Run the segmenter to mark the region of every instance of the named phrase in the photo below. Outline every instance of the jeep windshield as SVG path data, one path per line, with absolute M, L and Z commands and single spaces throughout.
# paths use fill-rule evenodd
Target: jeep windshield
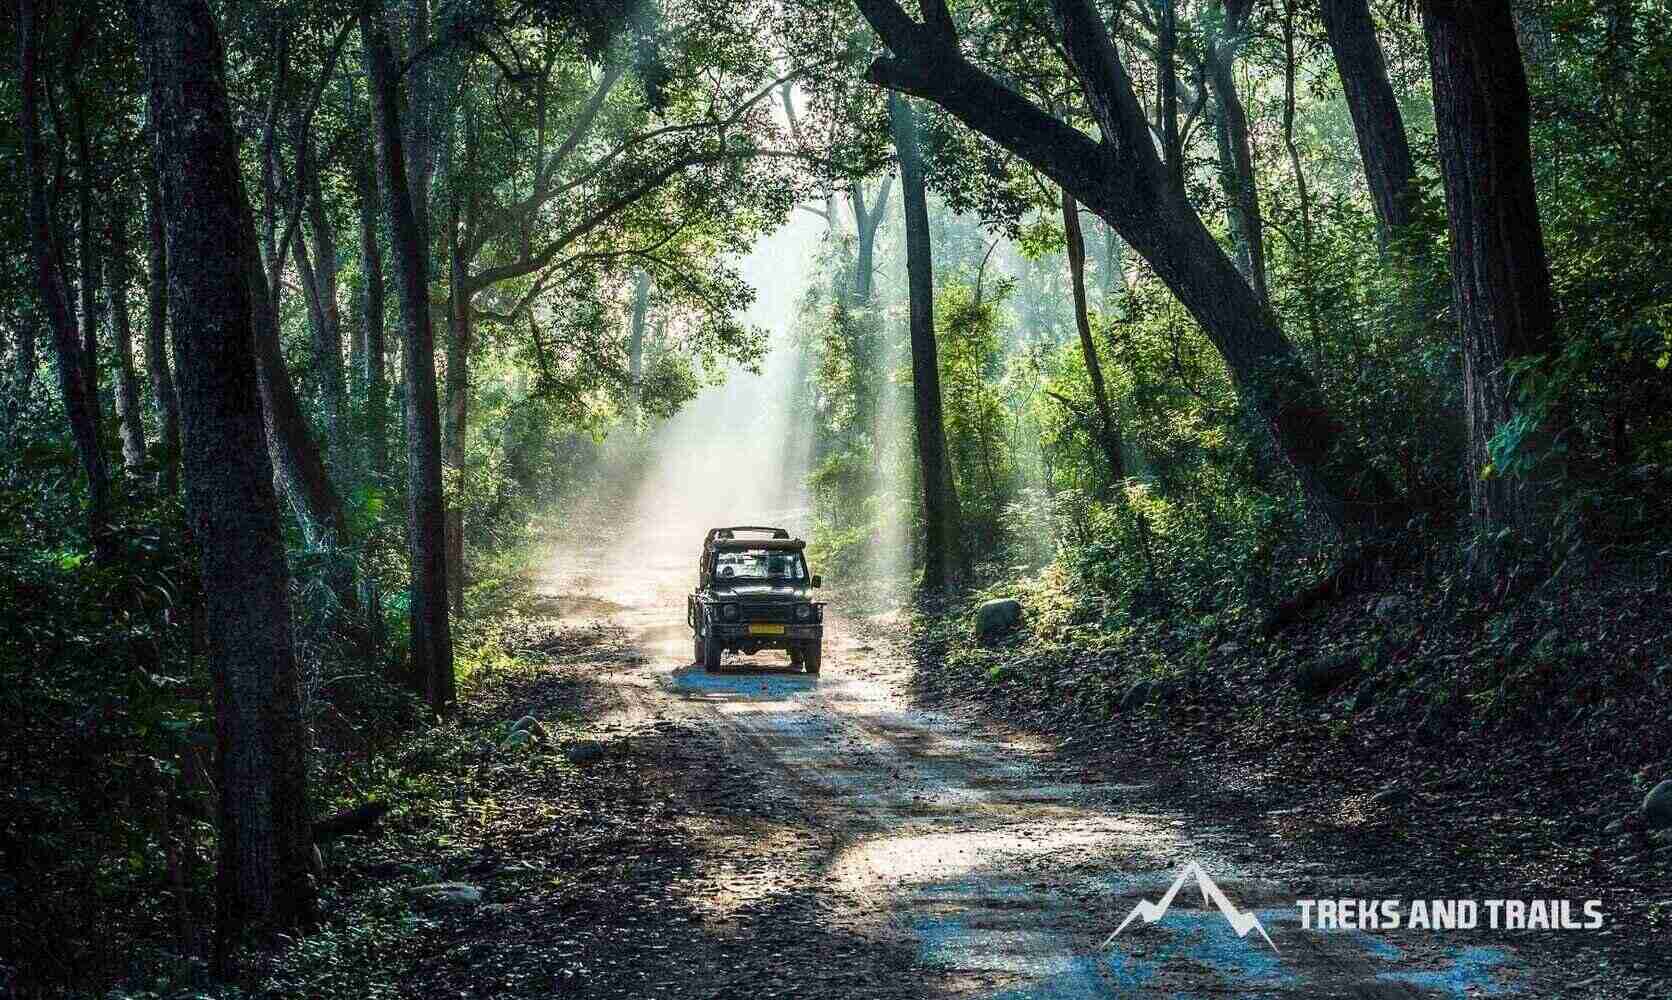
M 762 548 L 723 551 L 716 554 L 714 571 L 716 583 L 723 586 L 734 582 L 747 581 L 801 582 L 809 579 L 803 556 L 798 552 Z

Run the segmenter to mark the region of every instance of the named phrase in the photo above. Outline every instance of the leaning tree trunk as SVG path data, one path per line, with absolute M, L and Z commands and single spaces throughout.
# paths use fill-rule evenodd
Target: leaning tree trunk
M 1511 421 L 1523 416 L 1511 367 L 1515 361 L 1545 354 L 1554 348 L 1552 295 L 1531 165 L 1529 97 L 1510 4 L 1505 0 L 1425 0 L 1422 17 L 1430 51 L 1438 147 L 1448 209 L 1454 302 L 1461 326 L 1472 512 L 1482 528 L 1534 530 L 1534 484 L 1529 477 L 1493 468 L 1490 442 Z M 1538 448 L 1545 435 L 1536 430 L 1525 438 L 1523 448 Z
M 1320 0 L 1320 11 L 1348 105 L 1383 242 L 1409 222 L 1414 198 L 1414 167 L 1398 103 L 1392 87 L 1367 0 Z
M 162 470 L 160 484 L 163 491 L 171 494 L 176 490 L 180 455 L 180 410 L 169 358 L 166 335 L 167 295 L 166 237 L 156 173 L 154 167 L 145 170 L 148 240 L 146 358 L 154 405 L 157 409 L 162 429 Z
M 129 265 L 126 232 L 127 219 L 113 215 L 108 219 L 107 244 L 109 253 L 105 289 L 117 364 L 116 407 L 121 434 L 124 465 L 131 471 L 145 462 L 146 450 L 138 382 L 133 361 L 131 317 L 128 306 Z
M 950 581 L 952 564 L 961 559 L 956 485 L 949 474 L 933 312 L 933 273 L 924 172 L 914 116 L 908 102 L 897 93 L 889 93 L 889 106 L 892 130 L 900 166 L 906 236 L 915 429 L 923 496 L 925 529 L 923 586 L 929 590 L 944 590 Z
M 185 442 L 187 498 L 209 619 L 209 660 L 215 697 L 219 793 L 217 966 L 229 973 L 233 948 L 246 931 L 288 928 L 310 920 L 314 902 L 305 756 L 306 738 L 291 640 L 286 557 L 270 473 L 253 351 L 255 230 L 242 184 L 236 134 L 224 83 L 224 57 L 213 16 L 203 0 L 134 0 L 139 46 L 157 122 L 158 165 L 171 271 L 172 331 L 177 355 Z
M 367 2 L 358 17 L 370 75 L 380 177 L 401 303 L 408 454 L 408 518 L 410 567 L 410 640 L 414 678 L 433 710 L 442 711 L 456 696 L 447 606 L 443 498 L 435 357 L 427 284 L 427 246 L 407 181 L 396 67 L 381 12 Z
M 103 555 L 107 544 L 109 478 L 100 440 L 97 397 L 89 392 L 90 379 L 85 369 L 86 360 L 61 265 L 60 247 L 54 236 L 46 197 L 44 153 L 39 136 L 38 38 L 34 0 L 19 0 L 17 25 L 20 71 L 20 117 L 23 167 L 28 187 L 28 219 L 34 276 L 47 322 L 51 328 L 61 395 L 77 450 L 89 484 L 89 535 L 95 551 Z
M 1031 164 L 1112 225 L 1180 300 L 1224 359 L 1246 405 L 1259 416 L 1308 499 L 1335 523 L 1353 531 L 1374 531 L 1400 516 L 1390 485 L 1330 411 L 1316 381 L 1276 321 L 1224 253 L 1184 195 L 1173 188 L 1126 70 L 1096 8 L 1086 0 L 1053 0 L 1067 61 L 1100 127 L 1102 141 L 1096 140 L 1026 100 L 964 57 L 951 30 L 932 30 L 911 20 L 894 0 L 855 0 L 893 55 L 872 62 L 867 78 L 882 86 L 928 99 Z
M 1111 483 L 1117 483 L 1125 478 L 1120 426 L 1109 400 L 1100 363 L 1090 327 L 1085 280 L 1085 246 L 1078 205 L 1067 191 L 1062 191 L 1062 210 L 1065 227 L 1067 256 L 1069 260 L 1074 314 L 1084 362 L 1092 389 L 1099 420 L 1096 436 L 1108 463 Z

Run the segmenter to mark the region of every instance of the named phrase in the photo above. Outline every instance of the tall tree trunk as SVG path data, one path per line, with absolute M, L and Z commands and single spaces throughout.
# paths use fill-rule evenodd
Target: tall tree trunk
M 1223 26 L 1214 39 L 1206 64 L 1207 83 L 1217 103 L 1216 129 L 1220 155 L 1220 177 L 1240 270 L 1263 304 L 1269 305 L 1262 218 L 1252 157 L 1247 115 L 1238 93 L 1235 76 L 1236 52 L 1245 39 L 1250 0 L 1228 0 L 1220 4 Z
M 155 165 L 144 171 L 146 188 L 148 240 L 147 307 L 146 344 L 147 364 L 154 404 L 157 408 L 162 428 L 162 459 L 161 488 L 171 495 L 177 488 L 181 453 L 179 400 L 176 392 L 167 345 L 166 325 L 168 309 L 166 235 Z
M 925 522 L 923 587 L 929 590 L 945 590 L 950 580 L 953 563 L 961 562 L 956 485 L 949 474 L 933 312 L 933 273 L 924 172 L 913 112 L 905 99 L 892 91 L 889 96 L 890 120 L 900 168 L 905 223 L 913 381 L 914 418 Z
M 1526 476 L 1483 473 L 1492 463 L 1488 442 L 1520 412 L 1517 389 L 1508 367 L 1517 360 L 1547 353 L 1554 348 L 1554 320 L 1549 275 L 1536 200 L 1531 160 L 1529 98 L 1511 7 L 1507 0 L 1424 0 L 1422 11 L 1432 73 L 1437 139 L 1447 202 L 1455 308 L 1461 324 L 1472 510 L 1481 527 L 1531 531 L 1534 526 L 1534 485 Z M 1542 435 L 1532 434 L 1526 444 L 1536 448 Z
M 1182 138 L 1179 128 L 1178 107 L 1176 0 L 1161 0 L 1161 5 L 1157 54 L 1159 80 L 1158 93 L 1163 162 L 1165 166 L 1168 189 L 1182 196 L 1185 190 Z
M 875 268 L 874 253 L 876 235 L 887 214 L 892 176 L 885 176 L 880 185 L 873 203 L 868 204 L 862 181 L 855 181 L 850 200 L 856 228 L 856 256 L 854 278 L 852 288 L 852 302 L 858 308 L 868 308 L 873 297 Z
M 94 167 L 83 89 L 78 85 L 75 94 L 75 137 L 78 169 L 77 190 L 78 202 L 77 265 L 80 300 L 80 319 L 83 360 L 82 372 L 86 380 L 89 399 L 97 412 L 102 410 L 99 388 L 99 367 L 97 329 L 99 312 L 98 308 L 101 274 L 93 197 Z
M 1284 142 L 1295 180 L 1301 221 L 1301 238 L 1298 266 L 1301 276 L 1306 315 L 1314 352 L 1314 365 L 1321 372 L 1324 361 L 1321 319 L 1319 313 L 1314 267 L 1311 195 L 1294 134 L 1297 60 L 1295 48 L 1295 23 L 1298 0 L 1287 0 L 1284 24 L 1285 61 L 1283 118 Z
M 1414 196 L 1414 168 L 1398 102 L 1392 88 L 1367 0 L 1320 0 L 1320 11 L 1354 125 L 1365 173 L 1384 246 L 1389 236 L 1409 223 Z
M 926 98 L 1031 164 L 1112 225 L 1180 300 L 1224 359 L 1247 406 L 1260 417 L 1309 500 L 1335 523 L 1353 530 L 1374 530 L 1399 513 L 1390 487 L 1330 412 L 1317 384 L 1270 312 L 1240 275 L 1186 198 L 1172 189 L 1131 83 L 1098 12 L 1087 0 L 1054 0 L 1053 5 L 1070 65 L 1099 124 L 1103 140 L 1095 140 L 1023 98 L 963 56 L 955 38 L 941 36 L 912 21 L 894 0 L 856 0 L 863 14 L 894 55 L 873 61 L 867 76 L 881 86 Z
M 127 302 L 129 267 L 126 227 L 127 220 L 111 213 L 107 219 L 108 260 L 105 291 L 117 363 L 116 407 L 121 434 L 124 465 L 131 470 L 145 463 L 146 450 L 139 388 L 133 361 L 131 318 Z
M 258 254 L 250 260 L 255 304 L 254 341 L 258 379 L 266 418 L 268 442 L 275 474 L 296 512 L 310 546 L 330 549 L 347 543 L 348 533 L 341 499 L 328 474 L 283 357 L 280 343 L 277 306 Z
M 376 213 L 379 194 L 373 153 L 368 150 L 356 168 L 362 281 L 361 297 L 360 357 L 363 368 L 359 374 L 365 389 L 368 463 L 374 474 L 381 474 L 388 462 L 388 389 L 385 371 L 384 294 L 383 262 Z
M 455 196 L 449 212 L 446 235 L 450 273 L 449 310 L 442 461 L 461 478 L 465 468 L 470 394 L 470 367 L 474 335 L 471 291 L 467 264 L 460 247 L 460 207 Z M 447 507 L 445 531 L 449 602 L 455 614 L 464 613 L 463 591 L 465 582 L 463 507 L 458 502 Z
M 307 215 L 314 246 L 311 255 L 302 253 L 305 245 L 299 234 L 293 245 L 297 248 L 299 269 L 304 272 L 304 284 L 309 293 L 312 358 L 324 404 L 328 450 L 336 470 L 344 468 L 347 443 L 346 406 L 342 354 L 341 316 L 338 301 L 338 282 L 339 268 L 334 227 L 326 210 L 317 168 L 316 163 L 307 172 Z
M 635 274 L 629 342 L 629 415 L 636 424 L 641 403 L 645 330 L 651 284 L 651 278 L 648 272 L 641 270 Z
M 408 447 L 408 520 L 411 575 L 410 628 L 413 674 L 433 710 L 443 711 L 456 697 L 446 597 L 443 498 L 435 362 L 427 283 L 427 247 L 407 182 L 397 72 L 382 15 L 368 1 L 358 17 L 370 75 L 380 177 L 401 303 Z
M 61 396 L 89 488 L 89 535 L 96 552 L 106 555 L 110 481 L 99 436 L 99 413 L 96 395 L 90 393 L 83 346 L 77 329 L 61 264 L 61 246 L 53 233 L 46 193 L 44 155 L 39 136 L 38 30 L 34 0 L 19 0 L 18 40 L 20 71 L 20 120 L 24 166 L 28 187 L 28 217 L 35 276 L 43 309 L 52 332 Z
M 1099 422 L 1096 435 L 1108 463 L 1111 483 L 1117 483 L 1126 478 L 1120 426 L 1109 400 L 1100 363 L 1090 327 L 1085 280 L 1085 246 L 1078 206 L 1070 193 L 1062 191 L 1062 208 L 1072 289 L 1073 309 L 1084 362 L 1092 389 Z
M 207 604 L 210 666 L 215 694 L 219 809 L 217 965 L 229 972 L 231 951 L 246 930 L 289 928 L 310 919 L 314 904 L 305 753 L 307 748 L 291 639 L 287 564 L 270 472 L 253 354 L 255 231 L 241 179 L 237 139 L 224 85 L 224 57 L 214 19 L 203 0 L 135 0 L 133 7 L 158 135 L 158 164 L 170 262 L 172 319 L 186 448 L 187 498 Z

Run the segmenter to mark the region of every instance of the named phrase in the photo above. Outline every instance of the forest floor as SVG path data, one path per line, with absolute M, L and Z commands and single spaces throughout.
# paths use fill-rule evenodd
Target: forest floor
M 1666 854 L 1648 843 L 1630 866 L 1603 858 L 1595 843 L 1489 797 L 1502 783 L 1463 786 L 1464 751 L 1372 746 L 1333 726 L 1270 732 L 1264 748 L 1222 728 L 1199 708 L 1080 717 L 986 696 L 950 682 L 919 629 L 900 615 L 829 616 L 823 676 L 796 673 L 780 653 L 733 659 L 717 674 L 694 665 L 683 613 L 689 539 L 630 545 L 632 560 L 601 552 L 558 555 L 526 585 L 496 633 L 505 658 L 476 677 L 460 717 L 417 738 L 397 761 L 406 791 L 378 836 L 341 841 L 328 856 L 327 928 L 264 972 L 265 991 L 291 995 L 734 997 L 1287 997 L 1667 997 L 1664 923 L 1640 902 L 1667 895 Z M 1608 921 L 1600 931 L 1305 930 L 1297 900 L 1338 899 L 1575 899 L 1602 898 Z M 1109 938 L 1142 900 L 1172 904 L 1153 926 L 1140 919 Z M 1239 937 L 1225 910 L 1257 917 L 1260 929 Z M 525 715 L 540 721 L 534 738 L 510 735 Z M 1380 796 L 1394 770 L 1410 779 Z M 1535 763 L 1519 780 L 1547 780 Z

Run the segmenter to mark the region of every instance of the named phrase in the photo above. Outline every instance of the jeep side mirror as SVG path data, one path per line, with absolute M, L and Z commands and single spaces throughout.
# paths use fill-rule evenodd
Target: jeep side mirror
M 811 587 L 816 589 L 822 587 L 822 579 L 819 574 L 812 575 L 810 583 Z

